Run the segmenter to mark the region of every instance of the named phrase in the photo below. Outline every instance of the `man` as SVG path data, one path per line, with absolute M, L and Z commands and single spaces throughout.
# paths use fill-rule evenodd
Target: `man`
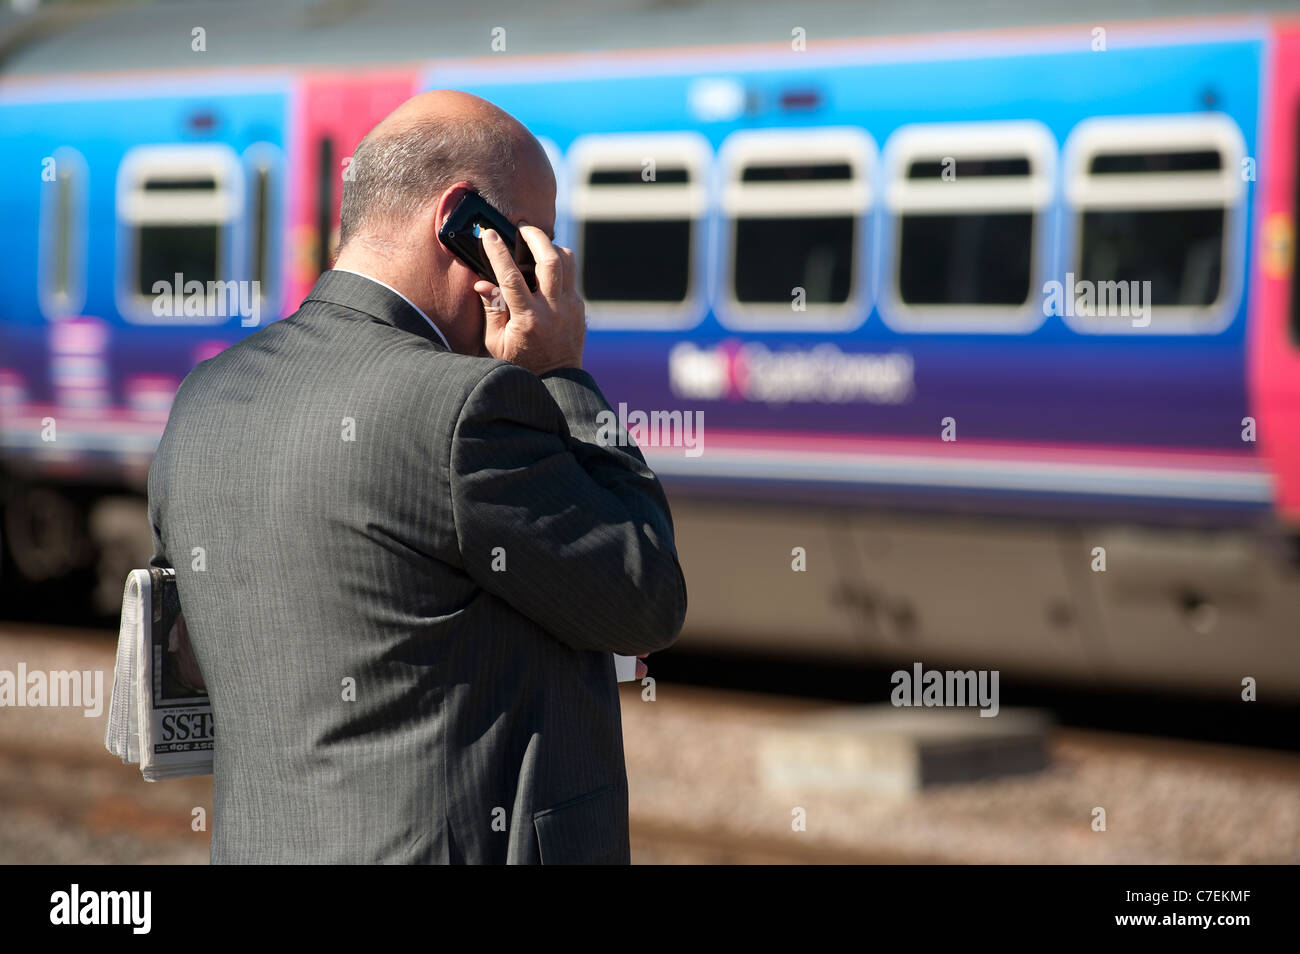
M 628 863 L 627 785 L 613 654 L 642 655 L 670 646 L 684 622 L 686 595 L 665 494 L 636 447 L 598 444 L 596 415 L 610 408 L 581 361 L 586 324 L 571 251 L 552 245 L 555 183 L 545 152 L 523 126 L 493 105 L 463 93 L 441 90 L 413 98 L 380 123 L 356 149 L 343 196 L 339 256 L 297 311 L 195 367 L 179 390 L 148 478 L 156 566 L 174 566 L 194 649 L 208 687 L 215 717 L 213 862 Z M 484 238 L 500 287 L 480 279 L 439 243 L 438 229 L 468 189 L 475 189 L 519 227 L 537 262 L 537 293 L 532 293 L 496 234 Z

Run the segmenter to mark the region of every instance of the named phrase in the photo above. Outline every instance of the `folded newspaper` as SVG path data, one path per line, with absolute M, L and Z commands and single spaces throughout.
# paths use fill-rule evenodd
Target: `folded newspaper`
M 203 678 L 192 651 L 172 569 L 134 569 L 128 576 L 123 601 L 114 681 L 105 741 L 107 749 L 128 764 L 139 764 L 144 778 L 149 781 L 212 773 L 214 728 L 211 708 Z

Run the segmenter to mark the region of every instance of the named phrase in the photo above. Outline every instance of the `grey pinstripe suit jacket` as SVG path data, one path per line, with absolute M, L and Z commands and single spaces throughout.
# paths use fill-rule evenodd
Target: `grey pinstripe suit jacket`
M 180 387 L 149 475 L 149 510 L 155 538 L 154 566 L 177 566 L 178 590 L 216 717 L 212 862 L 628 863 L 627 790 L 619 702 L 611 654 L 661 650 L 676 640 L 687 599 L 665 494 L 635 446 L 598 446 L 596 414 L 609 408 L 590 374 L 573 368 L 539 377 L 502 361 L 452 354 L 422 317 L 398 295 L 360 275 L 326 272 L 299 309 L 195 367 Z

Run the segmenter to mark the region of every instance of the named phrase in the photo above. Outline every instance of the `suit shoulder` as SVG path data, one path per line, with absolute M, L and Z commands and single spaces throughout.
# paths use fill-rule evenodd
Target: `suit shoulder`
M 225 352 L 199 362 L 191 368 L 181 381 L 173 397 L 171 407 L 173 411 L 177 410 L 185 401 L 188 395 L 196 391 L 200 391 L 218 368 L 219 360 Z

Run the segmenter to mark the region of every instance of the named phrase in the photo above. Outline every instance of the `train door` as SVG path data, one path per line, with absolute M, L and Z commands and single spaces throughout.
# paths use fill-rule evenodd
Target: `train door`
M 381 119 L 416 92 L 416 75 L 411 73 L 358 76 L 306 76 L 301 82 L 295 102 L 292 161 L 296 188 L 291 199 L 290 224 L 291 257 L 287 303 L 291 311 L 307 295 L 319 274 L 329 268 L 337 246 L 339 214 L 342 186 L 349 173 L 351 154 L 359 140 Z

